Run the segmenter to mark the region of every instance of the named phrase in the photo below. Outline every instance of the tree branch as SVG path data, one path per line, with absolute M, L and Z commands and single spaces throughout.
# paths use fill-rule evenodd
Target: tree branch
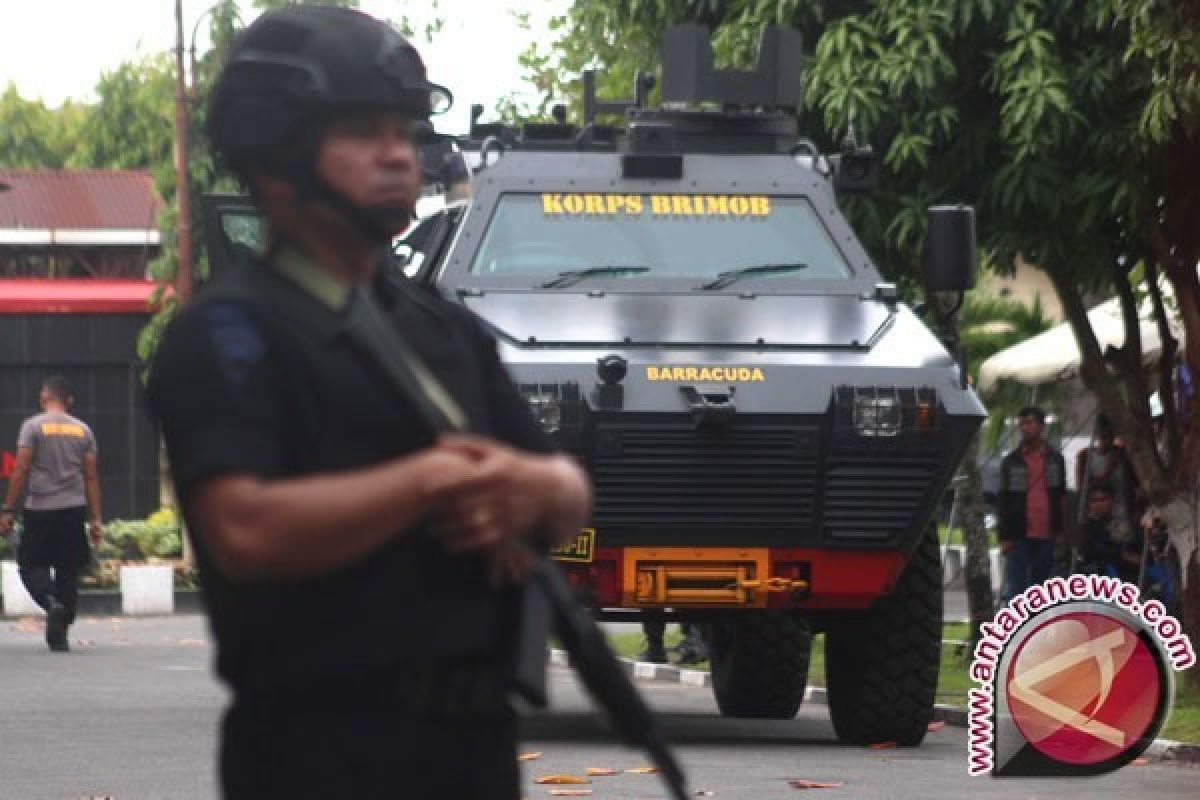
M 1153 304 L 1154 314 L 1161 343 L 1161 351 L 1158 365 L 1159 373 L 1159 395 L 1164 414 L 1166 449 L 1165 466 L 1169 474 L 1176 474 L 1179 466 L 1181 440 L 1174 394 L 1174 371 L 1175 357 L 1178 350 L 1178 342 L 1171 331 L 1159 281 L 1159 272 L 1153 260 L 1146 260 L 1146 278 Z
M 1126 435 L 1126 446 L 1140 482 L 1153 502 L 1159 502 L 1172 494 L 1173 486 L 1159 459 L 1148 424 L 1142 425 L 1124 401 L 1116 378 L 1109 372 L 1078 287 L 1068 277 L 1051 270 L 1050 276 L 1067 319 L 1075 336 L 1081 356 L 1080 370 L 1085 384 L 1097 397 L 1104 412 L 1112 422 L 1117 432 L 1136 435 Z
M 1193 376 L 1200 376 L 1200 276 L 1194 263 L 1189 263 L 1189 259 L 1180 257 L 1168 240 L 1157 215 L 1145 216 L 1143 233 L 1172 286 L 1184 329 L 1184 358 Z M 1200 424 L 1193 422 L 1183 434 L 1180 449 L 1181 456 L 1173 472 L 1181 482 L 1195 475 L 1200 467 Z M 1200 420 L 1200 392 L 1191 397 L 1191 405 L 1187 415 L 1194 421 Z
M 1138 305 L 1126 268 L 1118 262 L 1114 262 L 1113 271 L 1113 280 L 1120 303 L 1125 337 L 1117 363 L 1118 372 L 1122 376 L 1124 384 L 1131 389 L 1134 399 L 1126 398 L 1131 408 L 1136 407 L 1140 413 L 1147 404 L 1148 391 L 1144 371 L 1144 352 L 1140 327 L 1141 323 Z M 1147 419 L 1150 415 L 1138 413 Z

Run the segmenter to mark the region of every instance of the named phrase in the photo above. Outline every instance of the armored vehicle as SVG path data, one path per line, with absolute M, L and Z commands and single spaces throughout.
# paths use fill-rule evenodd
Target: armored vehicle
M 637 621 L 636 610 L 657 609 L 701 624 L 710 647 L 714 693 L 723 715 L 790 719 L 803 701 L 813 633 L 824 632 L 829 707 L 838 736 L 847 742 L 919 744 L 931 716 L 940 660 L 942 609 L 940 561 L 933 512 L 984 412 L 953 354 L 953 315 L 933 333 L 884 280 L 839 209 L 839 194 L 868 187 L 876 166 L 870 150 L 849 143 L 829 158 L 800 136 L 796 114 L 801 72 L 799 34 L 778 28 L 765 31 L 757 71 L 715 70 L 706 29 L 681 25 L 666 33 L 660 107 L 647 106 L 651 79 L 639 76 L 632 101 L 599 101 L 587 75 L 584 122 L 508 126 L 473 122 L 471 136 L 427 147 L 425 167 L 434 171 L 466 154 L 477 161 L 470 197 L 423 220 L 401 248 L 410 276 L 476 313 L 491 327 L 503 357 L 540 424 L 588 468 L 596 486 L 592 525 L 557 555 L 573 584 L 605 617 Z M 969 208 L 931 209 L 926 287 L 932 298 L 959 300 L 970 285 L 975 236 Z M 597 115 L 624 114 L 623 126 L 599 125 Z

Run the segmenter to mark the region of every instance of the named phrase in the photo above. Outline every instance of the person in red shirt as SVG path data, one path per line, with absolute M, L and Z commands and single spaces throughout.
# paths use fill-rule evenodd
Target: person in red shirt
M 1028 406 L 1019 412 L 1022 439 L 1021 444 L 1004 458 L 1001 465 L 999 532 L 1000 548 L 1005 557 L 1005 575 L 1001 601 L 1006 603 L 1030 586 L 1046 580 L 1050 576 L 1056 539 L 1063 534 L 1064 511 L 1066 491 L 1066 470 L 1062 455 L 1044 440 L 1045 412 L 1036 406 Z

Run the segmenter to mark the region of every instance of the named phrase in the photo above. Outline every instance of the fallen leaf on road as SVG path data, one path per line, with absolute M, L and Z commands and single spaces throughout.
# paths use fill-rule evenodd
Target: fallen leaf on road
M 943 720 L 939 720 L 937 721 L 933 721 L 928 724 L 927 730 L 931 732 L 941 730 L 946 726 L 946 722 Z
M 202 646 L 205 644 L 204 640 L 191 638 L 178 639 L 175 643 L 179 646 Z
M 77 639 L 76 642 L 77 646 L 84 647 L 95 647 L 96 645 L 95 640 L 81 639 Z
M 531 752 L 529 753 L 523 753 L 518 755 L 517 760 L 520 762 L 525 762 L 539 759 L 543 756 L 542 752 Z
M 588 796 L 592 794 L 592 789 L 551 789 L 548 793 L 552 796 L 573 797 L 584 796 Z
M 610 776 L 619 774 L 618 770 L 605 767 L 590 767 L 586 769 L 586 775 L 591 776 Z
M 1145 765 L 1149 763 L 1148 759 L 1143 757 L 1139 757 L 1130 762 L 1133 766 L 1140 766 Z
M 839 788 L 845 785 L 843 781 L 828 782 L 815 781 L 804 779 L 791 779 L 788 784 L 793 788 L 798 789 L 824 789 Z
M 21 618 L 11 629 L 17 632 L 28 633 L 34 633 L 41 632 L 44 628 L 44 623 L 38 618 Z
M 577 776 L 565 774 L 557 774 L 555 775 L 547 775 L 536 778 L 534 782 L 537 784 L 547 785 L 547 784 L 570 785 L 588 784 L 591 782 L 585 778 Z
M 898 744 L 894 741 L 890 741 L 888 742 L 884 742 L 876 743 L 869 745 L 870 749 L 878 750 L 895 748 Z
M 642 766 L 625 770 L 626 773 L 635 774 L 653 774 L 661 772 L 660 768 L 653 766 Z

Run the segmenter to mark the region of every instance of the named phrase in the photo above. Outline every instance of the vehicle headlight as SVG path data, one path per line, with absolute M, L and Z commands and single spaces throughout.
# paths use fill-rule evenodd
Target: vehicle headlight
M 548 394 L 531 394 L 526 397 L 533 415 L 539 424 L 546 433 L 555 433 L 560 430 L 562 423 L 562 407 L 559 397 Z
M 939 418 L 937 394 L 932 387 L 862 386 L 842 386 L 834 388 L 832 407 L 835 435 L 880 438 L 905 438 L 934 436 L 939 430 Z
M 901 407 L 898 396 L 882 396 L 860 395 L 854 398 L 853 419 L 855 431 L 862 436 L 875 436 L 884 437 L 897 436 L 901 429 Z
M 579 384 L 574 382 L 556 383 L 530 383 L 517 384 L 518 391 L 528 404 L 532 414 L 544 432 L 554 436 L 557 443 L 569 449 L 577 443 L 580 430 L 580 419 L 582 407 L 581 394 Z

